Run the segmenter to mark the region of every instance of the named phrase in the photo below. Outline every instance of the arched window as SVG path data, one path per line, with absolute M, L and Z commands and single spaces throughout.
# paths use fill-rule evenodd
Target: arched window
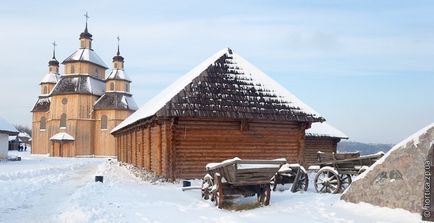
M 113 91 L 114 91 L 114 83 L 112 81 L 110 84 L 110 90 Z
M 129 83 L 126 83 L 125 86 L 125 90 L 126 92 L 130 92 L 130 87 Z
M 101 127 L 99 128 L 103 129 L 107 129 L 107 122 L 108 120 L 106 115 L 102 115 L 101 118 Z
M 43 94 L 48 94 L 48 87 L 46 86 L 44 86 L 43 90 Z
M 71 73 L 75 73 L 75 70 L 73 65 L 71 65 Z
M 61 116 L 60 123 L 60 128 L 66 128 L 66 123 L 67 117 L 65 113 L 64 112 Z
M 41 117 L 40 122 L 40 128 L 41 130 L 45 130 L 46 128 L 46 121 L 45 117 Z

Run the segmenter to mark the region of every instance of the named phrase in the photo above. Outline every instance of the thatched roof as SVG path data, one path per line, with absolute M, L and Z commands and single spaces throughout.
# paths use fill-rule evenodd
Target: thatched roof
M 153 116 L 160 117 L 205 117 L 274 120 L 309 122 L 325 121 L 322 117 L 279 84 L 227 47 L 212 56 L 171 85 L 165 90 L 147 103 L 112 130 L 113 132 L 139 121 Z

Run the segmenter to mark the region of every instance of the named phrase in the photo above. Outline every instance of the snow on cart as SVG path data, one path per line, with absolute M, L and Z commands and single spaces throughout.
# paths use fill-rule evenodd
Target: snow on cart
M 311 170 L 318 170 L 314 180 L 314 185 L 317 192 L 326 193 L 337 193 L 342 192 L 352 183 L 352 176 L 358 175 L 365 171 L 370 166 L 373 164 L 385 154 L 379 151 L 379 153 L 361 156 L 359 152 L 341 153 L 328 153 L 318 152 L 318 162 L 308 168 Z
M 305 169 L 299 164 L 287 164 L 289 163 L 282 165 L 281 167 L 275 175 L 271 180 L 271 184 L 273 185 L 273 191 L 276 191 L 278 185 L 292 184 L 290 191 L 294 193 L 300 191 L 306 191 L 308 188 L 308 184 L 309 180 L 308 175 Z
M 211 199 L 218 208 L 222 208 L 225 198 L 237 196 L 242 196 L 247 197 L 256 195 L 259 202 L 264 205 L 269 205 L 271 192 L 270 183 L 271 178 L 277 173 L 281 166 L 287 163 L 286 159 L 270 160 L 242 160 L 238 158 L 233 158 L 235 159 L 226 160 L 220 163 L 211 163 L 206 166 L 207 174 L 204 176 L 202 184 L 202 197 L 206 200 Z

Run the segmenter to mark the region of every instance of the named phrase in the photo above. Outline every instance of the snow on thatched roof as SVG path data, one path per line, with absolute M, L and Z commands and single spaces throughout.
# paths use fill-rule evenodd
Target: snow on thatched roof
M 307 129 L 305 133 L 306 136 L 327 137 L 338 138 L 344 139 L 348 139 L 349 137 L 331 125 L 327 123 L 323 122 L 324 123 L 312 123 L 312 124 L 311 128 Z
M 3 133 L 11 135 L 16 135 L 18 134 L 18 130 L 12 125 L 4 119 L 1 116 L 0 118 L 0 133 Z
M 93 50 L 93 49 L 84 48 L 80 48 L 68 57 L 61 63 L 64 64 L 71 62 L 78 61 L 82 61 L 92 63 L 98 65 L 107 69 L 108 68 L 106 64 L 104 62 Z
M 187 116 L 202 117 L 247 118 L 274 120 L 285 120 L 310 122 L 325 121 L 320 115 L 267 75 L 227 47 L 207 59 L 175 82 L 113 129 L 114 132 L 138 121 L 152 116 L 163 117 L 172 117 Z
M 75 139 L 75 138 L 67 133 L 61 132 L 62 133 L 58 133 L 54 135 L 49 139 L 52 141 L 74 141 Z

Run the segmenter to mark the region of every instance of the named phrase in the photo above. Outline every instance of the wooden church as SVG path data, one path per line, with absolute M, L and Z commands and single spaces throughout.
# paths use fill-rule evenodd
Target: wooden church
M 273 159 L 285 157 L 289 162 L 300 162 L 304 159 L 305 131 L 315 122 L 324 122 L 323 118 L 280 85 L 240 56 L 228 48 L 220 51 L 206 60 L 174 83 L 113 129 L 112 133 L 116 138 L 116 148 L 119 160 L 154 172 L 159 175 L 169 178 L 193 178 L 202 177 L 207 163 L 216 162 L 235 157 L 243 159 Z
M 79 37 L 80 48 L 73 53 L 62 62 L 64 66 L 64 73 L 59 75 L 59 63 L 56 58 L 54 49 L 52 58 L 48 64 L 49 71 L 40 82 L 41 91 L 38 99 L 32 110 L 33 117 L 32 124 L 32 154 L 49 154 L 53 156 L 116 156 L 115 145 L 115 139 L 109 132 L 138 108 L 137 107 L 130 92 L 130 80 L 124 70 L 124 58 L 120 55 L 119 44 L 116 54 L 113 58 L 112 69 L 110 73 L 106 75 L 108 67 L 92 48 L 92 34 L 88 32 L 87 19 L 86 27 Z

